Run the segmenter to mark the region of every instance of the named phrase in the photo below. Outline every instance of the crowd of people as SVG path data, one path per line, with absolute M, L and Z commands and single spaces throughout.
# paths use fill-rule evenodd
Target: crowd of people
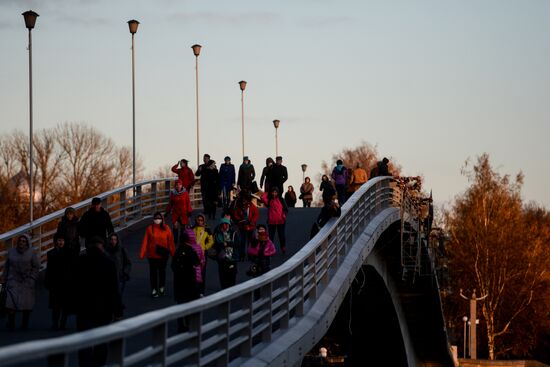
M 170 194 L 167 209 L 155 213 L 143 236 L 139 257 L 147 260 L 149 267 L 150 295 L 155 299 L 166 294 L 166 271 L 169 264 L 173 274 L 173 295 L 176 303 L 183 303 L 199 298 L 205 294 L 207 261 L 217 262 L 220 288 L 225 289 L 236 284 L 238 262 L 249 261 L 248 276 L 257 277 L 270 270 L 271 258 L 278 253 L 286 254 L 286 224 L 289 208 L 294 208 L 299 198 L 305 207 L 311 207 L 315 190 L 310 178 L 306 176 L 300 188 L 298 198 L 293 186 L 283 187 L 289 176 L 282 157 L 268 158 L 257 186 L 255 169 L 247 155 L 236 172 L 229 156 L 225 157 L 219 169 L 209 155 L 205 154 L 201 165 L 193 172 L 184 158 L 171 168 L 178 178 Z M 47 254 L 47 268 L 45 274 L 45 286 L 49 292 L 49 306 L 51 310 L 52 329 L 66 329 L 68 315 L 76 314 L 77 330 L 84 330 L 107 324 L 122 317 L 124 308 L 122 297 L 131 272 L 132 263 L 126 249 L 115 231 L 108 211 L 103 208 L 101 198 L 92 198 L 90 207 L 79 219 L 74 208 L 67 208 L 53 237 L 53 247 Z M 8 329 L 14 330 L 17 312 L 22 315 L 21 329 L 28 329 L 31 312 L 35 302 L 35 288 L 40 266 L 28 235 L 20 235 L 15 247 L 8 250 L 3 277 Z M 388 159 L 384 158 L 368 174 L 358 163 L 354 169 L 346 168 L 342 160 L 338 160 L 330 176 L 323 174 L 319 189 L 322 193 L 323 207 L 311 230 L 312 237 L 332 218 L 340 215 L 340 208 L 351 195 L 370 178 L 389 174 Z M 204 211 L 191 219 L 193 209 L 189 194 L 199 177 Z M 267 224 L 259 223 L 258 203 L 267 207 Z M 104 355 L 101 349 L 97 351 L 83 351 L 81 357 L 90 360 Z M 187 327 L 186 320 L 178 320 L 178 328 L 182 330 Z M 208 225 L 207 220 L 218 222 L 212 230 Z M 216 218 L 217 207 L 222 207 L 221 218 Z M 83 241 L 84 251 L 80 248 Z

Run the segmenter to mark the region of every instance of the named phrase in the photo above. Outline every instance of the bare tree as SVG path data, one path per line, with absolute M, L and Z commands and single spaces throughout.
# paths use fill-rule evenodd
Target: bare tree
M 450 211 L 446 213 L 446 227 L 450 234 L 450 240 L 447 246 L 451 279 L 455 289 L 462 288 L 476 289 L 478 295 L 488 295 L 480 302 L 489 359 L 493 359 L 509 350 L 511 345 L 505 343 L 512 326 L 529 307 L 544 283 L 547 276 L 549 263 L 544 253 L 548 248 L 548 244 L 535 239 L 539 234 L 529 235 L 530 219 L 524 214 L 520 192 L 523 179 L 522 173 L 517 175 L 515 181 L 511 181 L 508 175 L 501 176 L 493 170 L 489 162 L 489 157 L 485 154 L 480 157 L 471 170 L 467 165 L 464 171 L 472 184 L 462 196 L 458 197 Z M 457 294 L 452 294 L 450 302 L 462 302 Z

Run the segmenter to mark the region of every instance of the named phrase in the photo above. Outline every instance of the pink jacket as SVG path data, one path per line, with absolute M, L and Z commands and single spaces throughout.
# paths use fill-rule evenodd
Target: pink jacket
M 189 238 L 189 245 L 194 249 L 198 256 L 200 261 L 200 265 L 195 266 L 196 278 L 197 283 L 201 284 L 204 281 L 202 277 L 202 269 L 206 266 L 206 262 L 204 252 L 200 244 L 197 244 L 195 232 L 189 228 L 185 230 Z
M 286 222 L 286 213 L 282 202 L 279 198 L 269 201 L 268 193 L 264 193 L 261 198 L 264 203 L 268 208 L 268 218 L 267 222 L 272 225 L 283 224 Z
M 259 252 L 260 246 L 260 242 L 256 240 L 253 240 L 251 244 L 249 245 L 248 250 L 247 252 L 249 256 L 252 256 L 257 257 Z M 273 256 L 276 252 L 276 251 L 275 247 L 273 243 L 269 238 L 264 248 L 264 256 L 267 257 Z

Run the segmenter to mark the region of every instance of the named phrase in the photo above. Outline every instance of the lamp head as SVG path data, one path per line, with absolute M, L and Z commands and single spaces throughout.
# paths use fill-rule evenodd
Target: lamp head
M 241 91 L 244 91 L 246 87 L 247 83 L 247 82 L 243 80 L 238 83 L 240 87 Z
M 198 57 L 200 54 L 201 48 L 202 46 L 198 44 L 195 44 L 192 46 L 191 47 L 195 56 Z
M 128 20 L 129 30 L 131 34 L 135 34 L 137 31 L 139 23 L 140 25 L 139 21 L 133 19 L 129 21 Z
M 302 164 L 301 167 L 302 171 L 305 172 L 306 172 L 307 166 L 307 164 Z
M 25 17 L 24 18 L 26 28 L 30 30 L 34 28 L 35 26 L 36 20 L 39 15 L 35 12 L 31 10 L 28 10 L 21 14 Z
M 273 120 L 273 124 L 276 129 L 279 127 L 280 123 L 280 121 L 278 120 Z

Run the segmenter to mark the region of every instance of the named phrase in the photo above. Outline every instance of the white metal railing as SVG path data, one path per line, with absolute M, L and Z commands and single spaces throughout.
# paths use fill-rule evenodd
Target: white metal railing
M 102 199 L 103 207 L 110 213 L 115 229 L 121 229 L 140 220 L 145 216 L 151 215 L 157 210 L 164 211 L 169 199 L 170 185 L 177 178 L 162 178 L 135 183 L 135 196 L 133 195 L 134 187 L 130 184 L 96 196 Z M 44 217 L 0 235 L 0 275 L 3 270 L 7 249 L 15 244 L 18 237 L 23 234 L 30 234 L 32 244 L 39 256 L 42 269 L 46 264 L 46 253 L 52 247 L 53 237 L 57 229 L 57 225 L 63 216 L 65 209 L 61 209 Z M 91 198 L 72 206 L 79 217 L 90 208 Z M 190 194 L 193 208 L 201 206 L 200 190 L 196 184 L 194 189 Z
M 259 277 L 206 297 L 188 303 L 150 312 L 97 329 L 55 338 L 18 344 L 0 348 L 0 366 L 23 362 L 48 360 L 48 366 L 68 366 L 71 358 L 79 350 L 102 344 L 108 344 L 108 364 L 119 366 L 146 365 L 194 365 L 198 366 L 221 365 L 238 365 L 247 358 L 261 351 L 266 344 L 275 341 L 278 336 L 305 315 L 328 284 L 350 249 L 356 237 L 360 235 L 375 215 L 388 207 L 400 207 L 401 192 L 391 177 L 380 177 L 371 180 L 355 193 L 343 207 L 341 217 L 328 222 L 315 237 L 291 258 L 278 267 Z M 178 334 L 172 326 L 178 317 L 186 317 L 190 330 Z M 140 342 L 147 345 L 131 350 L 126 346 Z

